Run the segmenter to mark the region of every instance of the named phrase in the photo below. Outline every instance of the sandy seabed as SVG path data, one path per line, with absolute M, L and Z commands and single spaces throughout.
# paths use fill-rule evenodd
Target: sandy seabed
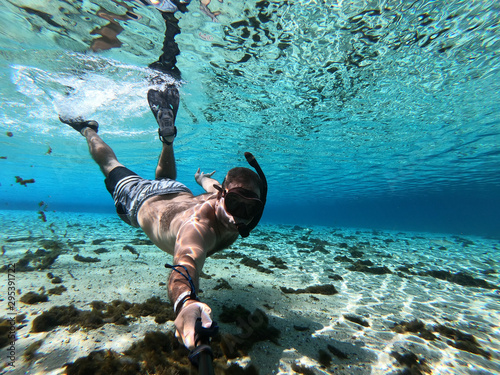
M 499 277 L 500 241 L 478 237 L 428 233 L 378 231 L 362 229 L 261 224 L 248 239 L 239 239 L 231 248 L 215 254 L 206 260 L 200 285 L 200 299 L 211 307 L 213 318 L 219 322 L 220 336 L 213 341 L 217 373 L 304 374 L 500 374 L 500 306 Z M 163 366 L 145 369 L 144 363 L 152 359 L 130 358 L 130 347 L 143 348 L 146 332 L 161 332 L 172 339 L 173 323 L 165 285 L 169 272 L 163 265 L 172 258 L 151 244 L 140 230 L 128 226 L 112 215 L 50 212 L 0 211 L 1 237 L 0 301 L 2 309 L 0 374 L 46 374 L 77 373 L 70 364 L 99 351 L 123 364 L 136 361 L 137 373 L 197 373 L 182 359 L 169 371 Z M 94 310 L 97 315 L 89 322 L 48 317 L 48 311 L 59 305 L 76 316 Z M 172 345 L 165 349 L 184 357 L 183 347 Z M 8 338 L 12 324 L 17 329 L 15 342 Z M 152 310 L 142 309 L 147 301 L 157 301 Z M 118 310 L 122 311 L 120 317 L 112 316 Z

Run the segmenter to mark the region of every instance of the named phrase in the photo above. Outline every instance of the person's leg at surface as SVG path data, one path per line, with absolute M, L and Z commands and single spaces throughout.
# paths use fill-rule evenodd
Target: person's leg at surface
M 106 178 L 109 174 L 115 167 L 124 166 L 120 163 L 119 163 L 115 154 L 111 148 L 103 141 L 97 133 L 98 129 L 98 123 L 92 120 L 86 121 L 79 119 L 67 119 L 59 117 L 63 123 L 70 125 L 71 127 L 79 132 L 86 138 L 90 153 L 93 159 L 99 166 Z
M 177 87 L 170 85 L 160 91 L 152 89 L 148 91 L 148 101 L 152 112 L 159 126 L 158 132 L 160 140 L 162 141 L 162 147 L 155 174 L 157 179 L 165 178 L 176 179 L 177 175 L 176 170 L 173 146 L 173 142 L 177 132 L 175 125 L 175 121 L 179 105 L 179 93 Z
M 165 22 L 165 34 L 162 51 L 162 54 L 157 61 L 150 64 L 149 67 L 152 69 L 163 73 L 178 81 L 181 79 L 181 73 L 176 64 L 177 62 L 176 57 L 181 53 L 175 39 L 176 35 L 180 34 L 180 29 L 178 25 L 178 20 L 173 13 L 161 12 L 163 18 Z M 164 80 L 160 77 L 156 77 L 152 80 L 159 80 L 160 83 Z

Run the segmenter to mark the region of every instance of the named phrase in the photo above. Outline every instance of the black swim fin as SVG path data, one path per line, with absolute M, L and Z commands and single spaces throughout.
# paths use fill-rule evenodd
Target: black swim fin
M 164 138 L 177 136 L 177 129 L 175 126 L 175 121 L 179 106 L 179 93 L 177 88 L 173 85 L 169 85 L 162 91 L 150 89 L 148 93 L 148 101 L 151 110 L 159 126 L 158 133 L 161 141 L 167 144 L 171 144 L 173 142 L 169 142 Z
M 98 124 L 95 120 L 90 120 L 86 121 L 79 117 L 77 118 L 66 118 L 59 116 L 60 121 L 70 126 L 74 129 L 79 132 L 83 135 L 82 130 L 83 130 L 88 127 L 89 128 L 93 129 L 97 134 L 98 130 Z

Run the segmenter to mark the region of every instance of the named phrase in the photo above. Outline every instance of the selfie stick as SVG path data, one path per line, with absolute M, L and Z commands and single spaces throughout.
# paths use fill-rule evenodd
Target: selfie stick
M 210 345 L 210 338 L 216 334 L 217 334 L 219 328 L 217 322 L 213 321 L 211 326 L 208 328 L 203 328 L 201 318 L 198 318 L 195 324 L 195 331 L 197 335 L 196 343 L 197 345 L 190 353 L 188 358 L 195 367 L 197 367 L 200 375 L 214 375 L 213 362 L 213 354 Z

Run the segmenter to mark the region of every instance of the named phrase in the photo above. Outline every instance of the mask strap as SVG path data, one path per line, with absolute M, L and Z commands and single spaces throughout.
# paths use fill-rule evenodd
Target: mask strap
M 253 218 L 251 222 L 243 228 L 238 228 L 241 236 L 243 237 L 247 237 L 251 231 L 256 227 L 262 216 L 265 204 L 266 204 L 268 187 L 266 178 L 260 166 L 254 156 L 249 152 L 245 152 L 245 157 L 247 161 L 256 171 L 260 178 L 262 183 L 260 200 L 262 201 L 263 205 L 261 212 Z
M 213 186 L 218 192 L 217 199 L 220 199 L 222 197 L 224 190 L 222 187 L 217 184 L 213 184 Z

